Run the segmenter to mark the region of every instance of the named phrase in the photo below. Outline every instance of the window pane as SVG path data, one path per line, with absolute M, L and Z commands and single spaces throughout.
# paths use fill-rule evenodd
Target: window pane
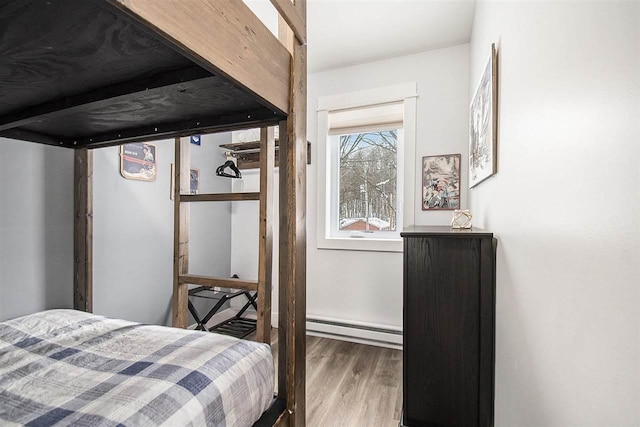
M 339 230 L 381 231 L 396 231 L 397 193 L 397 130 L 384 130 L 386 131 L 355 133 L 339 136 L 339 219 L 338 226 Z

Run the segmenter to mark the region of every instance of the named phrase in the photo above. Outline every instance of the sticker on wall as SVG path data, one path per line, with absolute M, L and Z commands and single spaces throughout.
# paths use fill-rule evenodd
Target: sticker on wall
M 191 168 L 190 171 L 190 194 L 195 195 L 193 194 L 198 194 L 200 170 L 197 168 Z
M 199 135 L 194 135 L 190 136 L 190 143 L 196 145 L 200 146 L 201 144 L 201 136 Z
M 120 173 L 124 178 L 151 182 L 155 181 L 157 172 L 157 149 L 156 145 L 147 143 L 130 143 L 121 145 L 120 154 Z

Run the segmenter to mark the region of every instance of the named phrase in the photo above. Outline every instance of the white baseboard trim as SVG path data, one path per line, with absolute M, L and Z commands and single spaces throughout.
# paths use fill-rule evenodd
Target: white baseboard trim
M 314 336 L 331 339 L 355 343 L 392 349 L 399 350 L 403 350 L 402 344 L 396 344 L 385 341 L 380 341 L 368 339 L 363 339 L 349 335 L 349 336 L 337 334 L 319 332 L 310 330 L 307 330 L 307 336 Z
M 312 315 L 307 317 L 306 327 L 308 335 L 317 336 L 358 343 L 383 347 L 397 349 L 402 349 L 402 328 L 399 327 L 347 320 L 330 318 Z M 278 313 L 272 313 L 272 326 L 277 328 L 278 320 Z

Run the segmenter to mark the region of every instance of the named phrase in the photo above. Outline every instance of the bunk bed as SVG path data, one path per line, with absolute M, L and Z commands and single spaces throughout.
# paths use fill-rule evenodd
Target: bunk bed
M 176 138 L 175 183 L 174 252 L 173 327 L 186 328 L 188 285 L 216 286 L 227 281 L 188 274 L 188 245 L 183 228 L 189 202 L 256 199 L 243 193 L 199 195 L 190 199 L 180 191 L 189 171 L 185 136 L 259 127 L 263 128 L 261 166 L 274 163 L 267 155 L 274 145 L 273 136 L 266 126 L 279 126 L 280 207 L 278 358 L 277 393 L 255 425 L 301 426 L 305 424 L 305 334 L 306 238 L 305 233 L 306 167 L 306 0 L 270 0 L 280 14 L 278 38 L 274 37 L 241 0 L 0 0 L 0 136 L 75 150 L 74 309 L 92 312 L 92 149 L 125 143 Z M 270 328 L 270 257 L 266 256 L 256 289 L 261 303 L 258 310 L 257 341 L 270 343 Z M 261 251 L 270 244 L 270 221 L 262 211 L 267 208 L 273 188 L 267 174 L 261 189 Z M 205 334 L 201 332 L 171 331 L 182 334 Z

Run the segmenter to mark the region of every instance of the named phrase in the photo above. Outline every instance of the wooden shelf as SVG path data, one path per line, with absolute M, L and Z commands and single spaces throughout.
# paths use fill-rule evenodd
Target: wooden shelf
M 231 201 L 258 201 L 260 198 L 260 192 L 242 192 L 240 193 L 217 193 L 207 194 L 185 195 L 181 195 L 180 198 L 181 202 L 208 202 Z
M 228 150 L 237 158 L 237 166 L 239 170 L 254 169 L 259 168 L 260 164 L 260 141 L 248 141 L 248 142 L 224 144 L 219 146 Z M 279 140 L 275 139 L 275 167 L 279 167 Z M 307 164 L 311 164 L 311 143 L 307 140 Z

